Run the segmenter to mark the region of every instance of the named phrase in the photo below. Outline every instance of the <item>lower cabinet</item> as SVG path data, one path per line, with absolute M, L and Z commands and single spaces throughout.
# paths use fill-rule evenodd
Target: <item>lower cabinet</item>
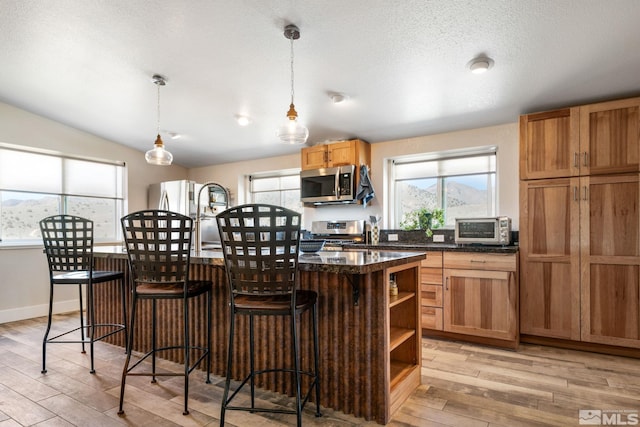
M 426 259 L 421 261 L 420 284 L 421 310 L 421 324 L 423 329 L 439 330 L 443 330 L 443 251 L 428 251 Z
M 518 341 L 518 253 L 507 253 L 428 251 L 426 259 L 421 262 L 420 284 L 421 302 L 421 318 L 422 328 L 425 335 L 434 334 L 447 337 L 447 333 L 461 334 L 510 342 L 506 346 L 513 347 Z
M 420 324 L 421 320 L 419 312 L 420 304 L 418 293 L 420 270 L 420 265 L 417 261 L 413 263 L 387 268 L 385 272 L 385 289 L 389 289 L 390 281 L 394 279 L 398 290 L 397 295 L 388 295 L 388 323 L 389 327 L 388 352 L 389 367 L 388 378 L 389 414 L 393 414 L 420 384 L 421 380 L 421 359 Z
M 445 252 L 443 257 L 444 275 L 444 296 L 443 331 L 482 337 L 517 342 L 518 338 L 518 313 L 517 254 L 510 254 Z

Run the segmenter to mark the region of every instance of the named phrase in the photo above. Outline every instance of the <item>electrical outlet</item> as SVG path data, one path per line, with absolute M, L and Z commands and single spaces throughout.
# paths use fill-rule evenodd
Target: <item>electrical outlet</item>
M 398 241 L 398 234 L 388 234 L 388 241 Z
M 431 237 L 433 237 L 433 242 L 444 242 L 445 239 L 443 238 L 446 237 L 442 234 L 435 234 Z

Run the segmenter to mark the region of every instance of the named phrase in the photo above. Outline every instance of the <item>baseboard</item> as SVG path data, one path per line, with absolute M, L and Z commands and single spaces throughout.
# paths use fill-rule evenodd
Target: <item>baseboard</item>
M 38 305 L 30 306 L 8 309 L 4 310 L 0 310 L 0 324 L 33 318 L 47 316 L 48 312 L 48 304 L 42 304 Z M 79 303 L 77 298 L 64 301 L 54 302 L 53 309 L 54 314 L 69 312 L 79 310 Z

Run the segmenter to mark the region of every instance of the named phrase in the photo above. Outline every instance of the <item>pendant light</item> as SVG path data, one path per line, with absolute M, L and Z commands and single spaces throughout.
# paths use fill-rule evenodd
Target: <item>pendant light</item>
M 152 78 L 153 82 L 157 85 L 157 137 L 154 144 L 154 148 L 145 153 L 145 159 L 148 164 L 165 166 L 166 165 L 171 165 L 173 159 L 173 155 L 169 151 L 165 150 L 163 142 L 160 135 L 160 87 L 166 85 L 165 78 L 159 75 L 154 75 Z
M 291 41 L 291 62 L 291 102 L 287 114 L 287 120 L 283 125 L 279 127 L 276 133 L 281 142 L 289 144 L 302 144 L 306 142 L 309 134 L 308 129 L 297 121 L 298 114 L 295 109 L 294 102 L 294 67 L 293 69 L 294 60 L 293 41 L 300 38 L 300 32 L 297 26 L 290 24 L 285 27 L 284 32 L 284 36 Z

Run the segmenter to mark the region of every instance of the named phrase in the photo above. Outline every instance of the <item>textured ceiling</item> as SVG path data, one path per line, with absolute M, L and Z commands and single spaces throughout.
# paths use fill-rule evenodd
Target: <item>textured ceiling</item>
M 161 89 L 161 129 L 166 146 L 174 155 L 174 163 L 192 167 L 295 153 L 301 147 L 279 144 L 274 131 L 284 121 L 290 98 L 289 42 L 282 33 L 285 25 L 292 22 L 300 28 L 301 38 L 295 42 L 295 103 L 301 120 L 310 130 L 308 146 L 330 140 L 358 137 L 375 142 L 513 122 L 523 113 L 640 93 L 640 0 L 442 0 L 438 1 L 418 0 L 162 0 L 0 0 L 0 100 L 144 152 L 152 147 L 156 132 L 156 87 L 150 78 L 155 72 L 166 77 L 168 84 Z M 466 68 L 470 59 L 483 54 L 495 59 L 495 66 L 486 74 L 474 75 Z M 329 92 L 347 93 L 349 101 L 335 106 L 328 97 Z M 240 128 L 234 118 L 240 113 L 251 117 L 251 125 Z M 169 139 L 170 131 L 184 135 L 180 140 Z

